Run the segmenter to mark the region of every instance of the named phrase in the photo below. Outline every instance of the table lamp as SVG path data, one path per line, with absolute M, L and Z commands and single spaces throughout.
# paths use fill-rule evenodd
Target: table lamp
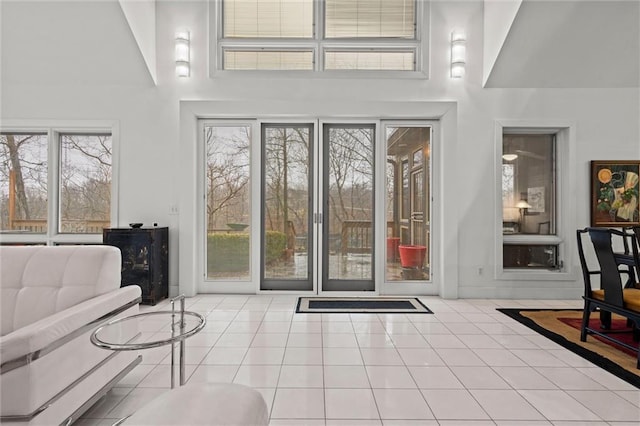
M 525 200 L 521 200 L 516 203 L 515 207 L 519 209 L 520 217 L 520 221 L 521 233 L 524 227 L 524 210 L 533 207 Z

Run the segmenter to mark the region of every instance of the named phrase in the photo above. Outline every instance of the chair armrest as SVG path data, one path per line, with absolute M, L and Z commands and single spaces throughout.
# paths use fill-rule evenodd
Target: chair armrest
M 7 363 L 34 353 L 38 351 L 47 350 L 57 347 L 56 343 L 85 326 L 132 302 L 138 302 L 141 295 L 141 290 L 139 286 L 132 285 L 120 288 L 111 292 L 94 297 L 14 331 L 0 338 L 0 361 L 3 366 Z M 100 323 L 96 323 L 93 328 L 97 327 Z

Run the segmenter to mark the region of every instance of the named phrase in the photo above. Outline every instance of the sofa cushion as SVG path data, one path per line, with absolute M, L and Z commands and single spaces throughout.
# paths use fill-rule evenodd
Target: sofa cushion
M 113 290 L 120 287 L 121 256 L 118 247 L 97 245 L 95 246 L 34 246 L 14 247 L 8 246 L 0 247 L 1 325 L 0 332 L 3 336 L 13 331 L 52 315 L 78 303 Z

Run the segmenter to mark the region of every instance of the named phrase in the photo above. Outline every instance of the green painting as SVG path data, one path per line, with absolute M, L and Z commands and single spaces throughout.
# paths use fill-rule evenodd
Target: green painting
M 616 227 L 640 225 L 639 177 L 640 173 L 640 161 L 612 161 L 591 161 L 591 185 L 592 191 L 591 226 Z

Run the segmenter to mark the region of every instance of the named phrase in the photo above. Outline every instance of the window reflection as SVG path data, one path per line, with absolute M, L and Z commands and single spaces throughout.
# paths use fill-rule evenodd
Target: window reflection
M 503 223 L 503 233 L 536 234 L 555 234 L 555 146 L 555 140 L 554 135 L 546 134 L 505 134 L 503 138 L 502 175 Z

